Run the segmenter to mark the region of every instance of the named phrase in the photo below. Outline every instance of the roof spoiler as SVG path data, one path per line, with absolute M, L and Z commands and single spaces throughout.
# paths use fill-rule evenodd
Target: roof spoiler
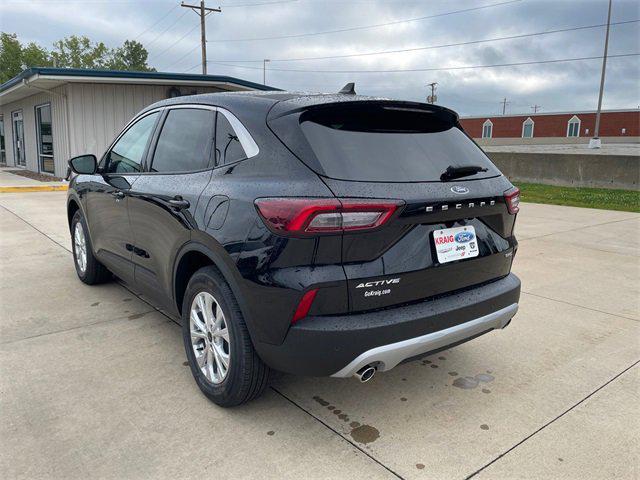
M 350 82 L 345 85 L 338 93 L 341 94 L 352 95 L 356 95 L 355 88 L 355 84 L 354 82 Z

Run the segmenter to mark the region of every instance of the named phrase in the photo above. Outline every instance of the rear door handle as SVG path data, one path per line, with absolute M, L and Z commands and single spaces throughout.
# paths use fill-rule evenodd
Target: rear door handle
M 179 196 L 177 196 L 172 199 L 170 199 L 168 203 L 174 208 L 178 210 L 188 209 L 190 206 L 190 201 L 186 200 Z
M 116 198 L 116 200 L 124 199 L 125 195 L 122 191 L 114 191 L 110 193 L 112 194 L 111 195 Z

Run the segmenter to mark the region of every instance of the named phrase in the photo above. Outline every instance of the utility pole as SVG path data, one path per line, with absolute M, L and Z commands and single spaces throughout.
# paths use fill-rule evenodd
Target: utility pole
M 435 104 L 437 100 L 437 96 L 435 94 L 436 86 L 438 85 L 437 82 L 433 82 L 428 84 L 428 85 L 431 89 L 431 95 L 427 97 L 427 103 L 434 104 Z
M 536 104 L 536 105 L 531 106 L 532 111 L 533 109 L 534 114 L 538 112 L 537 111 L 541 108 L 541 106 Z
M 266 63 L 270 62 L 270 59 L 263 59 L 263 85 L 266 85 Z
M 207 66 L 206 43 L 206 36 L 205 17 L 209 14 L 213 12 L 221 13 L 221 8 L 209 8 L 205 6 L 205 1 L 201 0 L 199 6 L 195 5 L 190 5 L 183 2 L 181 3 L 181 7 L 190 8 L 200 16 L 201 38 L 202 62 L 202 71 L 203 75 L 207 75 Z
M 599 137 L 599 133 L 601 110 L 605 78 L 606 67 L 608 48 L 609 35 L 611 15 L 612 5 L 612 0 L 609 0 L 608 7 L 608 12 L 604 48 L 603 60 L 600 85 L 598 103 L 595 126 L 594 136 L 589 143 L 589 148 L 601 148 L 601 141 Z
M 506 105 L 512 102 L 508 102 L 506 98 L 504 98 L 502 102 L 499 103 L 502 103 L 502 115 L 504 116 L 506 112 Z

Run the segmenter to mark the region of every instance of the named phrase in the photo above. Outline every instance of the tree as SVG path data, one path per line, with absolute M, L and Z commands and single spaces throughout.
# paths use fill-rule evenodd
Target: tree
M 114 49 L 110 49 L 102 42 L 94 43 L 86 36 L 70 36 L 57 41 L 53 44 L 54 50 L 50 51 L 32 42 L 26 45 L 21 44 L 16 34 L 0 32 L 0 84 L 20 74 L 25 68 L 54 66 L 62 68 L 108 69 L 134 71 L 156 71 L 147 64 L 148 53 L 142 44 L 134 40 L 126 40 L 123 45 Z
M 106 69 L 110 59 L 110 50 L 101 42 L 93 44 L 88 37 L 84 36 L 81 37 L 73 35 L 54 42 L 54 50 L 50 53 L 54 63 L 57 67 L 72 68 Z
M 149 67 L 147 64 L 148 53 L 142 44 L 134 40 L 126 40 L 122 47 L 113 49 L 111 59 L 108 64 L 108 68 L 115 70 L 138 71 L 156 71 L 155 68 Z
M 53 64 L 49 51 L 32 42 L 22 48 L 22 63 L 25 68 L 35 67 L 52 66 Z
M 3 32 L 0 35 L 0 83 L 3 83 L 17 75 L 23 70 L 22 66 L 21 53 L 22 49 L 16 35 Z

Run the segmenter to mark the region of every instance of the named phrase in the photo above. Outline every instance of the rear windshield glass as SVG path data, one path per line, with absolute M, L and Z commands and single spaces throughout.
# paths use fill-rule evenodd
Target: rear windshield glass
M 501 174 L 483 152 L 454 124 L 455 120 L 451 114 L 447 112 L 381 106 L 377 105 L 351 108 L 335 108 L 306 112 L 300 116 L 300 127 L 323 172 L 319 172 L 326 176 L 337 179 L 363 181 L 404 182 L 439 181 L 442 174 L 448 167 L 479 166 L 488 170 L 463 178 L 467 180 L 485 178 Z

